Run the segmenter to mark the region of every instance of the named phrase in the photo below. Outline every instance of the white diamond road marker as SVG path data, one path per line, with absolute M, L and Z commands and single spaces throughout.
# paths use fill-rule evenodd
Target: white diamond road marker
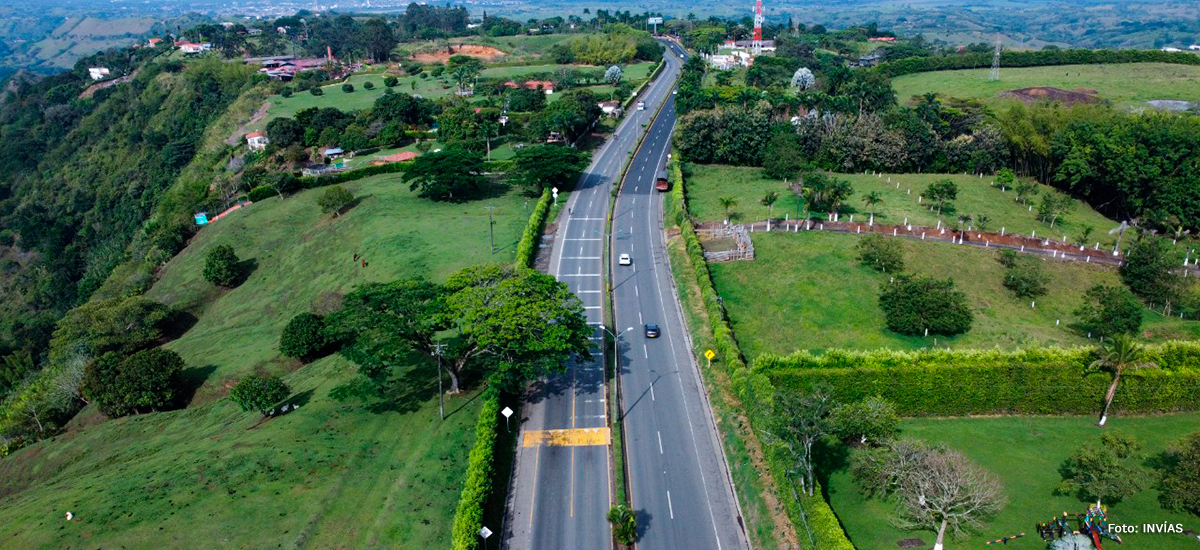
M 485 526 L 486 527 L 482 527 L 479 533 L 482 538 L 487 539 L 493 532 Z
M 507 407 L 505 407 L 501 412 L 506 418 L 511 417 L 511 416 L 514 412 L 511 408 Z

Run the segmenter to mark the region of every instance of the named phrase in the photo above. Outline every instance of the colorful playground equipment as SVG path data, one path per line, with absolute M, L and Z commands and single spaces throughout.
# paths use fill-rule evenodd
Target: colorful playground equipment
M 1112 532 L 1107 521 L 1107 509 L 1098 501 L 1081 514 L 1071 515 L 1064 511 L 1061 517 L 1055 517 L 1046 522 L 1038 522 L 1037 529 L 1039 536 L 1044 540 L 1052 540 L 1071 535 L 1081 534 L 1091 538 L 1096 550 L 1103 550 L 1100 539 L 1107 539 L 1122 544 L 1120 536 Z M 1071 524 L 1073 520 L 1077 521 L 1078 529 L 1073 529 Z

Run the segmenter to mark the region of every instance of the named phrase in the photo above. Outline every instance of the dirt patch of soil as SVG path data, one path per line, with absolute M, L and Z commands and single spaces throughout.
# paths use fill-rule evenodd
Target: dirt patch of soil
M 1041 101 L 1049 101 L 1058 102 L 1068 105 L 1080 103 L 1093 103 L 1102 101 L 1095 90 L 1080 88 L 1071 91 L 1050 87 L 1032 87 L 1003 92 L 999 94 L 1000 97 L 1014 99 L 1030 104 Z
M 426 63 L 444 63 L 451 57 L 455 55 L 465 55 L 488 61 L 492 60 L 498 57 L 509 55 L 508 53 L 490 46 L 467 44 L 457 44 L 435 52 L 413 54 L 409 56 L 410 60 Z
M 237 129 L 230 137 L 225 140 L 226 144 L 232 146 L 237 146 L 241 140 L 249 131 L 250 126 L 260 121 L 266 116 L 271 105 L 270 101 L 266 101 L 252 114 L 251 119 Z

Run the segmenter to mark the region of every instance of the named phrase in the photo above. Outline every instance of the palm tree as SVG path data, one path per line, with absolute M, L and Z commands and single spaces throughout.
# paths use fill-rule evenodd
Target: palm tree
M 877 191 L 873 191 L 863 197 L 863 201 L 870 212 L 870 216 L 869 225 L 873 225 L 874 211 L 874 207 L 882 203 L 883 201 L 881 194 Z
M 730 210 L 737 205 L 737 201 L 732 197 L 720 197 L 718 200 L 724 210 L 725 214 L 725 222 L 728 223 L 730 215 Z
M 967 214 L 961 214 L 958 216 L 959 228 L 961 230 L 963 225 L 969 225 L 972 219 L 971 215 Z
M 761 199 L 761 203 L 769 209 L 769 213 L 768 218 L 770 219 L 773 214 L 773 204 L 777 201 L 779 197 L 778 193 L 774 191 L 770 191 Z
M 976 224 L 980 231 L 986 231 L 987 226 L 990 222 L 990 217 L 984 214 L 980 214 L 976 216 Z
M 1107 371 L 1111 373 L 1113 378 L 1105 396 L 1104 406 L 1097 426 L 1103 427 L 1106 423 L 1108 410 L 1114 397 L 1121 377 L 1126 370 L 1133 371 L 1146 368 L 1158 368 L 1155 364 L 1143 360 L 1143 349 L 1128 334 L 1120 334 L 1115 336 L 1103 347 L 1098 350 L 1099 357 L 1089 365 L 1087 372 Z

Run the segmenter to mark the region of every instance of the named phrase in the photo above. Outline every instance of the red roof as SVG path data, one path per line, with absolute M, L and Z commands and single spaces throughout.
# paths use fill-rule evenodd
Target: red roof
M 264 136 L 263 132 L 259 131 L 254 131 L 247 133 L 245 137 L 248 139 L 260 137 Z

